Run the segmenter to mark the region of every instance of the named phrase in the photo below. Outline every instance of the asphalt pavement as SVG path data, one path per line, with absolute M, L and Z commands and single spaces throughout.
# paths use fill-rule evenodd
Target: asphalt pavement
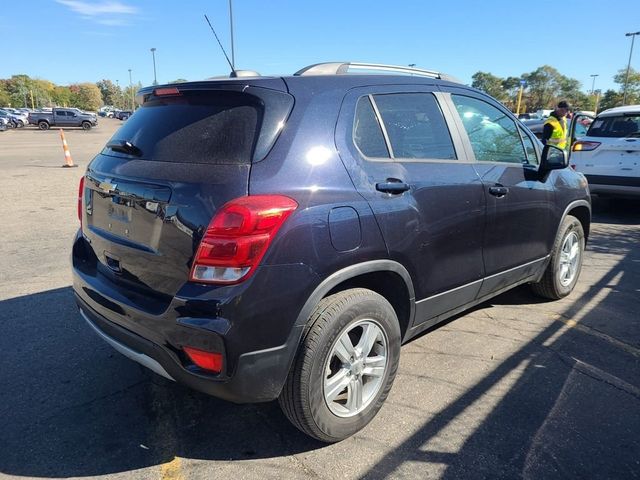
M 66 130 L 66 139 L 77 168 L 60 168 L 64 158 L 58 131 L 0 131 L 0 189 L 3 209 L 0 248 L 0 477 L 158 479 L 232 478 L 237 479 L 433 479 L 640 479 L 640 202 L 596 200 L 592 230 L 578 287 L 568 298 L 552 303 L 535 298 L 525 285 L 463 314 L 403 346 L 399 372 L 387 402 L 375 420 L 362 433 L 329 447 L 306 437 L 287 422 L 276 403 L 237 406 L 169 382 L 115 352 L 92 332 L 79 316 L 73 301 L 69 260 L 72 237 L 78 225 L 76 206 L 78 180 L 87 164 L 120 124 L 117 120 L 101 119 L 99 127 L 90 131 Z

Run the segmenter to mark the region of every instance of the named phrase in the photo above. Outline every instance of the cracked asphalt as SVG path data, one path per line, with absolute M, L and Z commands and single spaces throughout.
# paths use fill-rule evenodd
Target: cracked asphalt
M 586 479 L 631 479 L 640 477 L 640 202 L 599 200 L 594 203 L 594 221 L 580 281 L 573 294 L 559 302 L 544 302 L 532 296 L 526 287 L 518 288 L 459 316 L 402 347 L 401 366 L 389 399 L 376 419 L 361 433 L 336 445 L 325 446 L 307 438 L 288 423 L 275 403 L 237 406 L 165 381 L 112 350 L 85 325 L 75 309 L 70 284 L 69 250 L 77 223 L 75 203 L 79 178 L 87 164 L 119 125 L 119 121 L 102 118 L 99 127 L 89 132 L 68 129 L 65 136 L 78 169 L 62 169 L 62 149 L 58 132 L 32 130 L 0 132 L 0 188 L 4 205 L 0 257 L 0 478 L 57 478 L 78 477 L 132 479 L 193 479 L 206 478 L 263 479 L 459 479 L 463 478 Z

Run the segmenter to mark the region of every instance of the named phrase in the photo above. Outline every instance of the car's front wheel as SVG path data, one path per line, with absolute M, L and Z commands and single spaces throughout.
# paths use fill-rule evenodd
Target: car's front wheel
M 579 220 L 569 214 L 562 223 L 557 233 L 549 263 L 540 281 L 531 285 L 534 293 L 542 297 L 555 300 L 567 296 L 574 288 L 580 275 L 585 245 L 584 231 Z
M 324 442 L 336 442 L 348 437 L 359 431 L 371 421 L 380 409 L 390 391 L 398 366 L 400 350 L 400 329 L 395 311 L 385 298 L 370 290 L 357 288 L 337 293 L 322 300 L 311 315 L 309 324 L 279 400 L 282 409 L 290 421 L 303 432 Z

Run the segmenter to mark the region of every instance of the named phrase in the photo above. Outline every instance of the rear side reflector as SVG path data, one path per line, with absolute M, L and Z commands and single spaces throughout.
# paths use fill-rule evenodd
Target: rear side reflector
M 77 210 L 78 218 L 82 228 L 82 208 L 83 198 L 84 184 L 85 178 L 83 175 L 80 180 L 79 185 L 77 203 Z
M 217 352 L 209 352 L 186 346 L 182 348 L 194 364 L 203 369 L 211 372 L 218 373 L 222 372 L 222 365 L 223 361 L 222 354 Z
M 203 283 L 226 284 L 237 283 L 249 277 L 261 261 L 275 235 L 288 217 L 299 205 L 289 197 L 278 195 L 257 195 L 237 198 L 224 205 L 212 219 L 199 245 L 191 270 L 190 281 Z
M 599 142 L 581 141 L 577 141 L 573 144 L 572 149 L 572 151 L 590 151 L 594 150 L 599 146 L 602 144 Z

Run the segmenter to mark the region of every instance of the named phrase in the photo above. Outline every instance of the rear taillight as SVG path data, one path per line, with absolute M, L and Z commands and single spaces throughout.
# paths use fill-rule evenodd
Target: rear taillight
M 572 149 L 572 151 L 576 152 L 577 151 L 590 151 L 594 150 L 599 146 L 602 144 L 600 142 L 582 141 L 577 141 L 573 144 Z
M 82 228 L 82 207 L 83 201 L 84 181 L 85 179 L 84 176 L 80 178 L 78 193 L 77 206 L 77 210 L 78 218 Z
M 215 352 L 209 352 L 185 346 L 183 349 L 193 363 L 203 369 L 216 373 L 220 373 L 222 370 L 222 365 L 223 361 L 222 354 Z
M 277 195 L 258 195 L 237 198 L 224 205 L 212 219 L 200 243 L 191 269 L 190 280 L 195 282 L 221 284 L 230 284 L 239 282 L 249 277 L 258 265 L 276 234 L 286 219 L 298 206 L 297 202 L 288 197 Z

